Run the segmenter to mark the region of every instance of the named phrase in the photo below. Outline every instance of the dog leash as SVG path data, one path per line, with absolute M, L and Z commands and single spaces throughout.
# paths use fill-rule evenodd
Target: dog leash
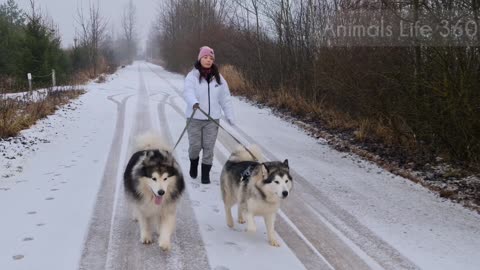
M 254 160 L 258 162 L 258 160 L 256 156 L 242 143 L 234 136 L 229 132 L 214 119 L 204 111 L 200 108 L 198 108 L 208 119 L 209 120 L 213 122 L 219 127 L 223 130 L 229 135 L 239 144 L 251 155 Z
M 200 108 L 194 108 L 192 113 L 189 119 L 188 120 L 186 125 L 175 145 L 173 149 L 174 151 L 184 135 L 190 124 L 197 109 L 201 111 L 207 118 L 209 120 L 216 124 L 219 127 L 223 130 L 230 136 L 239 144 L 251 155 L 254 160 L 258 162 L 258 158 L 242 143 L 234 136 L 222 126 L 214 119 L 203 110 Z
M 175 150 L 185 133 L 186 132 L 189 125 L 193 118 L 193 116 L 195 113 L 197 109 L 198 108 L 195 108 L 192 113 L 190 117 L 190 119 L 189 117 L 186 125 L 180 136 L 175 145 L 173 149 L 174 150 Z

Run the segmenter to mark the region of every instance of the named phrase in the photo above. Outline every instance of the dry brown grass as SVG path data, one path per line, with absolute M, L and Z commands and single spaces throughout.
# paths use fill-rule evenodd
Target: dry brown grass
M 225 79 L 228 83 L 230 89 L 233 94 L 236 95 L 253 94 L 251 90 L 253 90 L 248 84 L 247 80 L 245 78 L 234 66 L 230 65 L 227 65 L 220 67 L 220 72 Z
M 28 97 L 17 99 L 6 98 L 0 96 L 0 138 L 3 138 L 15 136 L 22 130 L 29 128 L 36 123 L 36 121 L 54 113 L 59 106 L 66 104 L 72 99 L 76 98 L 85 92 L 82 90 L 58 90 L 56 91 L 50 91 L 46 97 L 39 101 L 29 101 Z
M 96 76 L 93 67 L 77 71 L 72 75 L 71 80 L 71 85 L 80 85 L 85 84 L 91 80 L 95 80 L 98 83 L 102 83 L 106 82 L 106 75 L 115 73 L 118 67 L 109 65 L 105 59 L 105 58 L 101 57 L 98 63 Z
M 75 73 L 76 74 L 72 76 L 72 79 L 73 85 L 79 85 L 87 83 L 90 79 L 90 71 L 86 70 L 82 70 L 84 71 L 79 71 Z
M 106 80 L 106 76 L 102 74 L 103 75 L 101 75 L 94 81 L 97 83 L 104 83 L 108 80 Z
M 352 131 L 356 139 L 362 142 L 368 140 L 378 140 L 388 145 L 399 144 L 399 145 L 411 147 L 415 145 L 414 137 L 410 136 L 400 141 L 390 122 L 379 119 L 355 119 L 345 113 L 329 108 L 321 103 L 315 103 L 307 100 L 289 89 L 280 89 L 276 91 L 265 89 L 258 89 L 246 80 L 245 78 L 234 66 L 226 65 L 220 71 L 227 81 L 231 90 L 232 94 L 246 97 L 252 100 L 283 111 L 286 111 L 297 117 L 308 120 L 319 121 L 329 129 L 340 130 L 347 130 Z
M 28 89 L 28 84 L 25 79 L 24 81 L 12 77 L 1 75 L 0 76 L 0 93 L 11 93 L 16 92 L 20 89 Z
M 358 129 L 354 132 L 355 138 L 360 141 L 365 141 L 371 133 L 372 129 L 372 121 L 368 120 L 370 119 L 365 119 L 360 121 Z
M 363 119 L 359 121 L 358 120 L 358 124 L 354 132 L 355 138 L 359 141 L 363 142 L 367 140 L 372 138 L 379 139 L 384 143 L 391 145 L 393 144 L 395 140 L 394 131 L 387 125 L 383 121 L 379 120 Z

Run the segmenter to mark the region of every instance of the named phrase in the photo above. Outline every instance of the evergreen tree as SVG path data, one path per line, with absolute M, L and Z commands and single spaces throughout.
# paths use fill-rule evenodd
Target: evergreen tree
M 23 28 L 25 21 L 25 13 L 20 9 L 18 7 L 14 0 L 9 0 L 5 3 L 0 5 L 0 75 L 12 76 L 18 74 L 17 60 L 20 58 L 19 46 L 20 48 L 23 32 Z

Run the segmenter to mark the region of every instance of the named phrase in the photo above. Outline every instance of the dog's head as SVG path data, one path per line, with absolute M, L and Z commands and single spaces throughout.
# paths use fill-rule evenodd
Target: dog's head
M 173 157 L 166 151 L 150 150 L 152 151 L 146 151 L 140 169 L 140 175 L 139 179 L 143 194 L 144 193 L 149 193 L 153 196 L 155 204 L 161 204 L 162 200 L 169 190 L 174 184 L 178 175 L 178 171 L 175 167 Z
M 253 169 L 252 167 L 251 177 L 256 187 L 261 190 L 266 197 L 274 200 L 283 199 L 287 198 L 291 191 L 293 186 L 293 180 L 289 172 L 288 159 L 282 162 L 278 161 L 261 163 Z

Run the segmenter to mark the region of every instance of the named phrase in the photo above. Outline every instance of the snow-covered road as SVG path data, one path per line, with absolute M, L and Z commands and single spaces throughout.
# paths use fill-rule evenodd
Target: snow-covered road
M 480 215 L 442 199 L 425 189 L 357 157 L 333 150 L 324 141 L 311 138 L 293 125 L 273 115 L 269 109 L 255 107 L 241 99 L 233 98 L 238 121 L 236 127 L 227 129 L 245 144 L 259 144 L 268 160 L 289 160 L 295 185 L 292 195 L 284 202 L 275 227 L 283 245 L 277 249 L 268 245 L 263 220 L 257 219 L 258 231 L 254 236 L 244 232 L 245 226 L 236 224 L 233 230 L 226 226 L 220 193 L 219 176 L 223 164 L 236 144 L 226 133 L 220 132 L 216 146 L 211 185 L 204 185 L 186 176 L 187 189 L 177 210 L 177 226 L 173 241 L 173 249 L 168 253 L 163 253 L 157 245 L 141 245 L 137 225 L 131 219 L 130 210 L 123 193 L 122 174 L 131 152 L 134 137 L 148 129 L 158 129 L 172 145 L 185 127 L 184 102 L 181 96 L 183 76 L 167 72 L 161 67 L 143 62 L 137 62 L 112 75 L 106 84 L 88 84 L 88 92 L 73 103 L 75 110 L 62 110 L 21 134 L 29 141 L 35 138 L 47 141 L 32 146 L 4 141 L 0 143 L 0 207 L 2 214 L 0 237 L 0 269 L 253 269 L 480 269 Z M 175 152 L 184 172 L 188 171 L 187 139 L 183 138 Z

